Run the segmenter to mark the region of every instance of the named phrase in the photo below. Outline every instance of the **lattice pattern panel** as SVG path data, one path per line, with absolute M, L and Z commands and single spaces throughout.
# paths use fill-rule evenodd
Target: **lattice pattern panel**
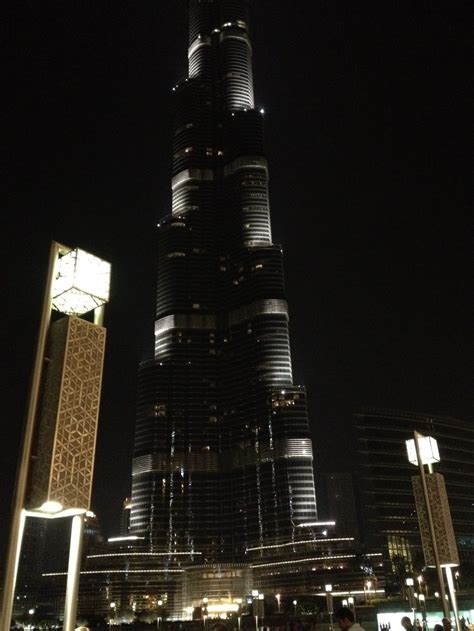
M 439 472 L 425 475 L 427 485 L 429 502 L 433 519 L 435 534 L 440 560 L 440 564 L 459 565 L 459 558 L 444 478 Z M 412 481 L 423 549 L 427 566 L 435 566 L 435 561 L 422 485 L 421 476 L 413 476 Z
M 29 506 L 38 507 L 47 500 L 59 501 L 65 508 L 90 508 L 90 503 L 105 345 L 105 329 L 77 317 L 65 317 L 51 325 L 48 353 L 43 384 L 43 394 L 31 484 Z

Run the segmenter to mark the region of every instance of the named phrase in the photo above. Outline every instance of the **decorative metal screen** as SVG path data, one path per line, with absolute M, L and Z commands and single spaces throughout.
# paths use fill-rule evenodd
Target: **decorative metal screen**
M 57 501 L 65 508 L 78 508 L 89 509 L 92 481 L 106 333 L 104 328 L 77 317 L 65 317 L 51 325 L 43 384 L 42 404 L 40 408 L 35 455 L 33 462 L 31 484 L 28 504 L 30 508 L 37 508 L 47 501 Z
M 427 485 L 429 503 L 432 515 L 437 546 L 441 565 L 459 565 L 459 559 L 452 521 L 444 478 L 440 473 L 432 473 L 425 476 Z M 435 561 L 426 506 L 423 493 L 422 481 L 420 476 L 413 476 L 412 481 L 425 560 L 428 566 L 435 567 Z

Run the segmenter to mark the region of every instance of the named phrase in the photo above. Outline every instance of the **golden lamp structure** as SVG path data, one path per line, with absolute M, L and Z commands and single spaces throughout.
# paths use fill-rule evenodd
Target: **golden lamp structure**
M 64 631 L 72 631 L 75 627 L 82 541 L 84 526 L 84 516 L 90 509 L 90 504 L 105 347 L 106 330 L 103 326 L 103 308 L 109 297 L 111 267 L 109 263 L 80 249 L 74 249 L 52 242 L 31 387 L 29 394 L 24 433 L 17 475 L 9 547 L 5 571 L 1 623 L 1 631 L 9 631 L 25 521 L 28 517 L 43 518 L 72 517 L 72 522 L 64 619 Z

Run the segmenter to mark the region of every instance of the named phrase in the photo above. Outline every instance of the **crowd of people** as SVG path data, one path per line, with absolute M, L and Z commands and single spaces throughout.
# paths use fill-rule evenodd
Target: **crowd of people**
M 340 627 L 341 631 L 365 631 L 359 623 L 355 622 L 354 613 L 349 607 L 342 607 L 335 612 L 335 617 Z M 379 631 L 427 631 L 426 620 L 421 621 L 416 618 L 414 622 L 407 616 L 403 616 L 400 621 L 401 628 L 392 630 L 390 624 L 381 624 Z M 435 624 L 433 631 L 453 631 L 452 621 L 448 618 L 443 616 L 441 623 Z M 470 623 L 469 619 L 462 617 L 459 622 L 460 622 L 461 631 L 469 631 L 474 628 Z

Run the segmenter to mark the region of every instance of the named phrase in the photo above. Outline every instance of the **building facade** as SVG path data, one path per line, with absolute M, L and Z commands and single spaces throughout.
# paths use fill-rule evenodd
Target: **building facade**
M 158 262 L 154 357 L 140 367 L 131 504 L 130 534 L 143 537 L 151 552 L 188 554 L 192 564 L 198 552 L 208 562 L 242 562 L 248 549 L 293 540 L 304 524 L 316 521 L 316 504 L 305 389 L 293 381 L 281 247 L 272 241 L 268 184 L 269 171 L 263 144 L 264 112 L 255 107 L 252 70 L 252 49 L 248 26 L 247 3 L 243 0 L 191 1 L 189 7 L 189 75 L 174 87 L 175 110 L 173 151 L 172 212 L 159 221 L 158 232 Z

